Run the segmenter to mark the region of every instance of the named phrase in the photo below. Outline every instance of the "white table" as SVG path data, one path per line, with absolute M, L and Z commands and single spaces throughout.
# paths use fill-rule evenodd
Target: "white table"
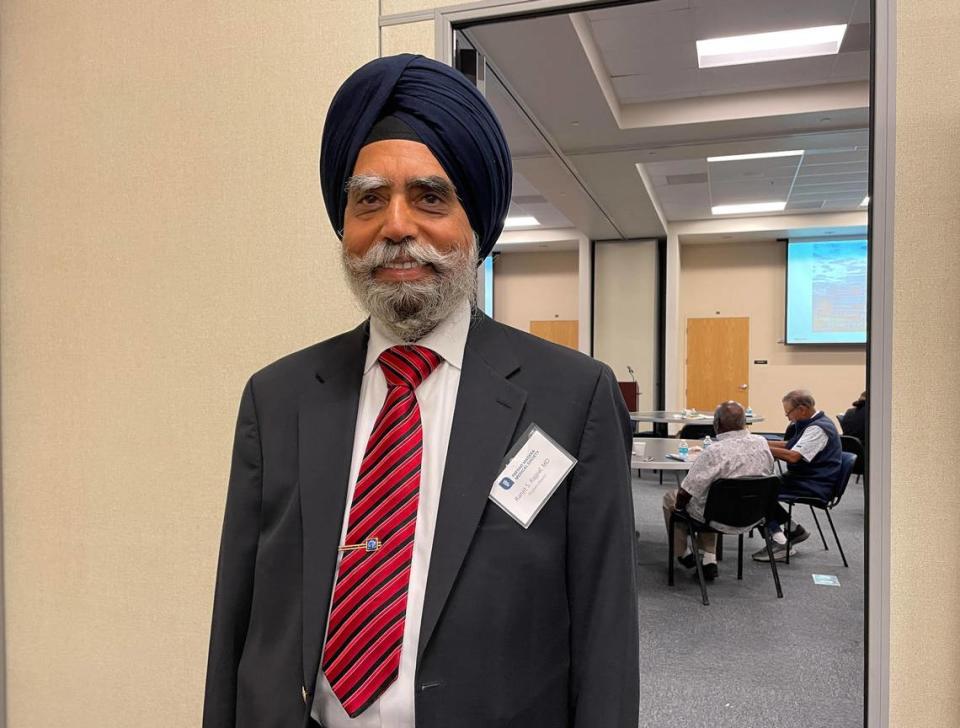
M 638 422 L 648 422 L 660 424 L 683 424 L 713 425 L 713 415 L 704 413 L 686 414 L 681 411 L 644 411 L 630 413 L 631 420 Z M 746 425 L 763 422 L 765 418 L 757 413 L 746 417 Z
M 678 454 L 680 440 L 673 438 L 633 438 L 633 444 L 644 443 L 644 456 L 640 458 L 635 453 L 631 456 L 631 468 L 639 471 L 648 470 L 673 471 L 679 485 L 682 480 L 682 474 L 689 470 L 696 456 L 695 452 L 685 461 L 676 460 L 666 457 L 668 453 Z M 696 441 L 688 442 L 691 446 L 700 443 Z
M 631 420 L 635 422 L 648 422 L 654 424 L 654 431 L 663 436 L 668 435 L 668 424 L 687 425 L 702 425 L 713 426 L 713 414 L 700 413 L 688 414 L 682 411 L 663 411 L 639 411 L 630 413 Z M 750 425 L 765 421 L 762 416 L 754 414 L 746 418 L 746 424 Z

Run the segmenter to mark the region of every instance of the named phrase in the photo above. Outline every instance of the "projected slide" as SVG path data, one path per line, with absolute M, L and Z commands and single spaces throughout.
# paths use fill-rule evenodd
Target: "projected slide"
M 866 342 L 867 316 L 867 240 L 788 242 L 787 269 L 786 344 L 819 344 L 862 343 Z

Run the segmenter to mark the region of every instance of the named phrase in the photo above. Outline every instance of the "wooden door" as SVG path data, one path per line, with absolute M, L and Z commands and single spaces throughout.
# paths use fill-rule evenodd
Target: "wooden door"
M 530 321 L 530 333 L 544 339 L 577 350 L 579 342 L 578 321 L 574 320 L 555 320 Z
M 736 400 L 745 407 L 749 407 L 749 318 L 745 317 L 711 318 L 691 318 L 687 320 L 686 395 L 686 407 L 711 413 L 719 403 L 729 400 Z

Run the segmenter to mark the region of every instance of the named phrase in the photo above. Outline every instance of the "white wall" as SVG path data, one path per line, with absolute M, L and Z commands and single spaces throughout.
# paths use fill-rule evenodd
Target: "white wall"
M 579 320 L 578 251 L 546 251 L 542 252 L 504 252 L 494 259 L 494 316 L 496 320 L 525 331 L 529 331 L 531 320 Z
M 630 381 L 627 365 L 634 369 L 640 392 L 639 410 L 656 409 L 657 329 L 657 244 L 655 240 L 597 243 L 594 249 L 595 286 L 594 291 L 594 357 L 610 365 L 619 381 Z

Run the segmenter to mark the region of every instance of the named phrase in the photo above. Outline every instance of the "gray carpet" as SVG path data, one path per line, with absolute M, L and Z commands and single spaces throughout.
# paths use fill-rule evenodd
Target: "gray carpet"
M 710 604 L 703 607 L 695 574 L 677 566 L 674 587 L 667 587 L 667 542 L 661 507 L 662 492 L 677 485 L 673 475 L 665 472 L 662 487 L 656 474 L 648 473 L 640 480 L 634 471 L 633 489 L 638 538 L 638 563 L 641 657 L 641 728 L 700 726 L 750 728 L 801 726 L 808 728 L 861 728 L 863 724 L 864 593 L 864 488 L 852 479 L 840 505 L 832 513 L 850 567 L 844 568 L 825 516 L 817 512 L 830 550 L 825 551 L 808 508 L 795 509 L 796 519 L 812 533 L 788 565 L 778 564 L 785 598 L 777 599 L 769 564 L 753 562 L 749 555 L 764 544 L 758 533 L 744 540 L 744 580 L 736 580 L 736 537 L 726 537 L 719 579 L 707 585 Z M 840 580 L 840 587 L 815 585 L 812 574 L 834 575 Z

